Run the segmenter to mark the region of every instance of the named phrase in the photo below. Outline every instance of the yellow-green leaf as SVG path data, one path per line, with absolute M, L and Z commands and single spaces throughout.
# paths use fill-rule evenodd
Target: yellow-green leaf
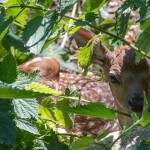
M 47 86 L 43 84 L 34 82 L 32 83 L 30 83 L 26 88 L 27 90 L 31 90 L 35 92 L 43 93 L 48 94 L 55 96 L 59 96 L 63 94 L 61 91 L 58 91 Z

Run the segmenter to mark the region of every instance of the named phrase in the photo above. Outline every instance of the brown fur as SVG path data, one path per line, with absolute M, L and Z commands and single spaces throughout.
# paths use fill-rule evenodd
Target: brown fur
M 149 90 L 150 68 L 150 60 L 146 58 L 141 60 L 138 64 L 135 61 L 135 52 L 132 50 L 127 46 L 123 46 L 119 48 L 119 49 L 112 52 L 107 49 L 100 40 L 101 39 L 97 39 L 94 44 L 93 51 L 92 62 L 101 66 L 104 72 L 104 75 L 108 78 L 110 87 L 115 100 L 116 105 L 118 110 L 129 114 L 134 111 L 129 106 L 129 101 L 134 99 L 137 104 L 144 103 L 140 101 L 145 98 L 144 97 L 144 93 L 145 91 L 148 101 L 149 99 Z M 84 43 L 86 43 L 94 37 L 94 34 L 90 31 L 81 28 L 76 32 L 74 36 L 77 42 L 78 41 L 83 41 L 84 39 Z M 118 115 L 118 118 L 121 125 L 122 126 L 130 125 L 132 121 L 129 117 L 126 117 L 122 115 Z M 114 75 L 118 82 L 119 83 L 112 83 L 110 78 L 108 76 L 113 74 Z M 138 111 L 137 114 L 141 116 L 141 111 Z M 81 38 L 76 38 L 76 37 L 80 37 Z M 87 36 L 88 38 L 84 37 Z M 139 102 L 137 101 L 140 100 Z
M 20 65 L 19 67 L 18 65 L 18 69 L 23 71 L 27 71 L 28 73 L 32 73 L 37 70 L 40 70 L 40 79 L 38 80 L 51 80 L 51 79 L 55 80 L 59 80 L 60 65 L 58 61 L 56 59 L 47 57 L 36 57 L 25 63 Z
M 78 93 L 80 91 L 83 98 L 92 102 L 96 102 L 105 104 L 106 106 L 114 108 L 115 107 L 114 100 L 109 87 L 108 83 L 106 83 L 98 81 L 75 74 L 68 73 L 58 72 L 58 62 L 50 58 L 41 58 L 41 57 L 37 59 L 35 58 L 23 64 L 18 67 L 20 70 L 28 71 L 27 72 L 31 73 L 37 69 L 41 71 L 41 75 L 39 80 L 38 81 L 53 88 L 60 90 L 64 92 L 66 88 L 66 87 L 74 85 L 77 89 Z M 104 131 L 108 130 L 111 131 L 115 131 L 118 129 L 116 123 L 110 120 L 89 117 L 85 117 L 77 115 L 76 115 L 74 119 L 74 127 L 69 131 L 75 133 L 73 134 L 81 135 L 85 133 L 91 136 L 95 137 Z M 58 73 L 59 75 L 59 81 L 55 81 L 52 79 L 57 79 L 58 77 Z M 50 68 L 52 71 L 55 70 L 55 72 L 49 72 Z M 45 74 L 47 75 L 45 78 Z M 41 99 L 37 101 L 41 101 Z

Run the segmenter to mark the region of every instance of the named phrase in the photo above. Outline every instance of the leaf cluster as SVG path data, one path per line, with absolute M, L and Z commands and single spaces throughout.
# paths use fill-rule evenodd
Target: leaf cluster
M 94 139 L 85 135 L 81 137 L 67 133 L 60 133 L 58 129 L 64 129 L 68 130 L 72 128 L 73 124 L 73 117 L 72 113 L 76 113 L 80 115 L 103 118 L 115 120 L 115 118 L 117 111 L 100 104 L 90 103 L 83 105 L 76 106 L 76 101 L 80 102 L 81 98 L 79 92 L 77 95 L 70 88 L 66 89 L 66 93 L 52 89 L 44 85 L 37 83 L 39 72 L 35 72 L 30 75 L 26 73 L 18 71 L 17 65 L 25 61 L 34 55 L 49 56 L 53 56 L 59 60 L 64 68 L 79 72 L 75 64 L 69 62 L 69 54 L 57 45 L 57 40 L 61 35 L 63 33 L 69 31 L 73 33 L 82 26 L 93 29 L 97 33 L 101 32 L 101 39 L 107 46 L 119 40 L 130 46 L 132 48 L 137 51 L 138 61 L 150 50 L 149 38 L 150 24 L 150 1 L 134 0 L 125 0 L 122 6 L 116 11 L 116 20 L 105 19 L 102 9 L 104 8 L 107 1 L 105 0 L 86 1 L 82 14 L 77 18 L 70 17 L 66 14 L 80 1 L 76 0 L 63 0 L 59 1 L 59 8 L 54 10 L 52 9 L 53 0 L 43 0 L 1 0 L 0 3 L 0 74 L 0 149 L 24 149 L 65 150 L 69 149 L 76 150 L 83 150 L 88 148 L 99 141 L 107 135 L 105 132 Z M 140 23 L 142 32 L 138 37 L 134 47 L 129 43 L 123 39 L 127 31 L 130 24 L 130 11 L 125 14 L 126 9 L 135 10 L 139 9 L 140 18 L 134 24 Z M 98 35 L 85 46 L 81 48 L 77 55 L 79 62 L 84 69 L 86 74 L 91 59 L 93 44 Z M 138 124 L 145 126 L 149 124 L 150 120 L 147 106 L 146 99 L 142 118 L 138 118 L 136 115 L 132 115 L 135 122 L 135 124 L 123 131 L 123 134 L 127 133 L 132 127 Z M 149 146 L 149 142 L 144 143 L 144 145 Z M 71 24 L 74 28 L 70 27 Z M 143 142 L 139 145 L 142 146 Z M 109 27 L 105 30 L 108 25 Z

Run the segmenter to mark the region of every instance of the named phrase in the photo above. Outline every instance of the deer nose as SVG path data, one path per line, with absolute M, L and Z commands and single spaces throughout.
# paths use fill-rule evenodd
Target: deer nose
M 144 97 L 139 96 L 135 96 L 129 100 L 128 103 L 129 107 L 134 111 L 137 112 L 141 112 L 143 108 L 144 98 Z

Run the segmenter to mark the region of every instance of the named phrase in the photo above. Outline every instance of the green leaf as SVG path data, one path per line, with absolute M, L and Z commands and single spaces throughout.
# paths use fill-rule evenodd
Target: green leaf
M 63 94 L 61 91 L 58 91 L 47 86 L 46 85 L 34 82 L 32 83 L 30 83 L 26 89 L 31 90 L 35 92 L 38 92 L 47 94 L 55 96 L 59 96 Z
M 148 110 L 149 106 L 148 105 L 148 100 L 147 102 L 146 98 L 144 98 L 144 105 L 141 119 L 139 120 L 141 120 L 140 124 L 143 126 L 146 126 L 150 124 L 150 112 Z
M 143 22 L 141 28 L 143 30 L 144 30 L 150 26 L 150 18 L 144 21 Z
M 8 101 L 4 99 L 1 99 L 0 102 L 0 120 L 1 118 L 0 125 L 0 144 L 5 144 L 11 146 L 9 145 L 14 146 L 16 145 L 16 135 L 15 122 L 13 121 L 14 117 L 12 113 L 12 108 L 11 101 Z
M 80 49 L 78 53 L 77 52 L 78 61 L 82 67 L 83 67 L 86 71 L 90 63 L 92 55 L 92 45 L 88 47 L 80 47 Z
M 101 27 L 103 25 L 107 25 L 116 23 L 116 20 L 112 19 L 106 19 L 100 23 Z
M 0 98 L 10 99 L 19 98 L 36 98 L 49 96 L 51 94 L 45 93 L 35 92 L 31 90 L 27 90 L 19 88 L 14 87 L 8 84 L 2 84 L 1 82 L 0 87 Z
M 130 8 L 132 10 L 136 10 L 138 9 L 143 10 L 141 11 L 140 12 L 141 19 L 144 18 L 145 14 L 145 12 L 142 11 L 145 10 L 146 8 L 146 6 L 142 0 L 131 0 L 133 1 L 127 0 L 127 1 L 126 0 L 120 8 L 119 6 L 119 8 L 116 12 L 116 20 L 118 20 L 119 19 L 122 14 L 123 16 L 124 11 Z
M 130 14 L 131 13 L 126 13 L 128 14 L 122 14 L 117 17 L 115 28 L 117 32 L 117 34 L 119 37 L 124 38 L 126 34 L 129 20 Z
M 0 21 L 2 21 L 0 25 L 0 33 L 1 33 L 10 26 L 13 21 L 13 17 L 11 15 L 9 18 L 4 20 L 4 19 Z
M 36 99 L 14 99 L 12 102 L 14 107 L 14 111 L 19 118 L 29 119 L 34 118 L 36 118 L 37 120 L 38 116 L 38 104 Z
M 17 77 L 16 64 L 15 58 L 13 57 L 11 53 L 10 53 L 1 60 L 3 61 L 0 61 L 0 80 L 7 83 L 11 83 L 15 81 Z
M 26 87 L 30 84 L 30 83 L 35 82 L 38 80 L 40 73 L 40 71 L 36 71 L 31 74 L 29 74 L 25 72 L 21 72 L 23 71 L 19 72 L 19 73 L 15 82 L 12 83 L 11 86 L 24 89 Z
M 66 129 L 70 129 L 72 126 L 72 121 L 68 113 L 68 111 L 67 113 L 65 108 L 68 106 L 68 101 L 64 99 L 62 100 L 57 102 L 57 104 L 54 110 L 55 115 L 56 119 L 60 125 Z
M 42 102 L 41 105 L 46 108 L 49 108 L 54 107 L 55 103 L 56 102 L 53 102 L 51 97 L 47 97 L 43 99 L 42 98 Z
M 19 7 L 15 8 L 9 8 L 7 7 L 14 6 L 20 6 L 22 4 L 21 0 L 8 0 L 4 5 L 6 8 L 6 16 L 5 17 L 7 18 L 11 16 L 16 17 L 17 14 L 18 16 L 18 13 L 22 10 L 23 10 L 19 15 L 18 17 L 17 15 L 16 21 L 23 25 L 25 25 L 27 20 L 28 20 L 28 14 L 30 10 L 31 9 L 26 8 L 24 9 L 20 7 L 19 9 Z
M 2 42 L 0 42 L 0 57 L 3 57 L 7 55 L 8 53 L 8 52 L 4 47 Z
M 34 141 L 37 137 L 38 136 L 24 130 L 21 130 L 17 128 L 16 138 L 17 144 L 15 148 L 17 150 L 18 149 L 19 150 L 23 149 L 22 150 L 32 149 L 34 147 L 35 143 Z
M 0 15 L 0 42 L 2 40 L 5 35 L 6 35 L 8 31 L 8 27 L 9 27 L 13 20 L 13 17 L 7 18 L 9 19 L 4 20 L 5 12 L 4 8 L 3 10 L 2 8 Z
M 86 3 L 85 8 L 85 12 L 91 13 L 92 12 L 96 12 L 108 1 L 106 0 L 93 0 L 95 1 L 91 0 L 87 0 Z
M 28 87 L 20 88 L 16 87 L 12 84 L 4 84 L 0 83 L 0 98 L 12 99 L 17 98 L 38 98 L 45 97 L 53 95 L 54 96 L 58 96 L 62 95 L 62 92 L 49 88 L 49 87 L 39 83 L 32 83 L 27 86 Z M 25 88 L 27 89 L 24 89 Z
M 22 42 L 22 38 L 21 40 L 20 37 L 16 35 L 10 30 L 8 34 L 7 34 L 5 38 L 11 46 L 12 46 L 18 50 L 24 53 L 29 52 L 28 46 L 27 48 L 25 44 L 23 40 Z
M 132 112 L 131 115 L 132 118 L 135 122 L 139 120 L 139 118 L 135 112 Z
M 139 22 L 143 21 L 149 18 L 150 18 L 150 3 L 148 3 L 148 4 L 142 7 L 141 6 L 140 13 L 140 19 L 137 21 Z
M 35 125 L 32 124 L 30 120 L 21 119 L 17 119 L 19 120 L 16 120 L 16 126 L 20 129 L 24 130 L 36 135 L 39 135 L 39 133 Z
M 75 3 L 79 2 L 79 0 L 72 0 L 68 1 L 64 0 L 61 0 L 60 14 L 61 17 L 65 15 L 73 6 Z
M 51 111 L 51 109 L 40 106 L 39 109 L 39 118 L 43 120 L 44 121 L 46 126 L 50 128 L 47 129 L 53 129 L 55 132 L 57 130 L 57 126 L 55 116 L 54 118 L 54 113 L 55 112 Z
M 70 149 L 73 150 L 84 150 L 88 149 L 91 145 L 95 143 L 95 140 L 91 137 L 85 137 L 81 138 L 77 140 L 72 144 Z
M 58 137 L 54 131 L 50 131 L 49 135 L 47 136 L 43 136 L 45 137 L 41 140 L 37 140 L 38 146 L 36 146 L 35 145 L 34 150 L 40 149 L 41 150 L 69 150 L 68 146 L 63 142 L 60 141 Z
M 95 137 L 97 138 L 95 139 L 99 141 L 104 138 L 109 134 L 110 134 L 110 131 L 106 131 L 104 132 L 97 136 L 99 137 Z
M 44 45 L 49 38 L 52 32 L 52 30 L 56 23 L 58 16 L 57 12 L 55 10 L 54 12 L 49 14 L 50 15 L 44 16 L 46 17 L 40 16 L 36 17 L 28 22 L 24 29 L 22 37 L 22 39 L 26 44 L 27 47 L 29 47 L 31 53 L 39 54 L 41 51 Z
M 76 21 L 73 23 L 77 26 L 84 26 L 88 25 L 88 21 L 86 20 L 82 20 L 80 19 Z
M 150 34 L 150 26 L 144 30 L 138 37 L 137 41 L 135 45 L 137 47 L 141 50 L 145 52 L 145 53 L 149 52 L 150 48 L 150 44 L 149 40 Z M 137 58 L 139 61 L 142 57 L 143 58 L 138 52 L 137 54 Z
M 48 119 L 52 120 L 51 119 L 54 120 L 53 114 L 51 112 L 49 108 L 47 108 L 40 106 L 39 109 L 40 118 L 47 120 L 50 120 Z
M 8 31 L 6 28 L 0 35 L 0 42 L 2 40 L 7 33 Z
M 98 15 L 94 13 L 93 13 L 89 12 L 91 13 L 86 13 L 85 17 L 85 21 L 86 20 L 89 22 L 91 22 L 97 18 L 98 18 Z
M 69 112 L 76 113 L 80 115 L 94 117 L 101 118 L 105 118 L 114 120 L 115 118 L 115 111 L 113 109 L 109 108 L 108 108 L 102 104 L 98 103 L 89 103 L 86 105 L 82 105 L 74 107 L 68 107 L 67 109 Z

